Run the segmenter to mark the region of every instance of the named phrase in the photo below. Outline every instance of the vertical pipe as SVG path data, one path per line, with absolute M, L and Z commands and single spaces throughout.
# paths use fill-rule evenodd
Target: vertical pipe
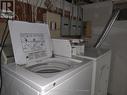
M 76 32 L 80 32 L 78 30 L 79 24 L 78 20 L 79 21 L 78 11 L 79 13 L 78 7 L 79 9 L 79 7 L 77 3 L 77 0 L 76 1 L 76 8 L 77 6 L 76 11 Z M 76 36 L 78 36 L 77 34 Z
M 34 11 L 34 16 L 35 14 L 34 18 L 36 23 L 37 17 L 37 8 L 40 0 L 38 0 L 36 3 Z
M 62 0 L 62 5 L 63 11 L 62 15 L 64 19 L 64 12 L 65 4 L 65 0 Z
M 70 16 L 70 21 L 69 32 L 69 36 L 71 36 L 72 26 L 73 14 L 73 8 L 74 0 L 72 0 L 71 4 L 72 3 L 71 7 L 72 5 L 72 10 L 71 8 L 72 14 Z

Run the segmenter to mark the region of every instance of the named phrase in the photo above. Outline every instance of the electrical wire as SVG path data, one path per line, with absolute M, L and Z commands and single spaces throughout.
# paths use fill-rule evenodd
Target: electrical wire
M 2 50 L 3 50 L 5 43 L 9 33 L 9 31 L 7 31 L 7 27 L 8 27 L 8 18 L 6 22 L 6 25 L 4 31 L 3 31 L 3 35 L 2 34 L 1 43 L 0 44 L 1 44 L 1 50 L 0 50 L 0 79 L 2 80 L 0 82 L 1 84 L 0 84 L 0 95 L 2 91 L 2 85 L 4 84 L 2 82 L 3 82 L 3 79 L 2 79 L 2 66 L 1 66 L 1 56 L 2 56 Z M 7 32 L 6 32 L 7 31 Z

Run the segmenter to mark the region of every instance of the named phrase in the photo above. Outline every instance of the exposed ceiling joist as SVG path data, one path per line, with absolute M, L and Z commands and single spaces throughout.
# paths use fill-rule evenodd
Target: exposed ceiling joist
M 93 3 L 93 1 L 89 0 L 73 0 L 74 3 L 81 4 L 83 4 L 86 3 L 84 4 L 89 3 Z M 65 0 L 71 3 L 73 1 L 71 0 Z

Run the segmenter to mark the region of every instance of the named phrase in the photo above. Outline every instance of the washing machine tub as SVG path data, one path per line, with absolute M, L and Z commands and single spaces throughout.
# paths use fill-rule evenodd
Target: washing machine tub
M 74 62 L 66 59 L 60 58 L 49 58 L 45 60 L 38 64 L 30 65 L 32 66 L 27 66 L 26 69 L 30 71 L 38 74 L 44 77 L 51 77 L 55 75 L 60 72 L 67 70 L 71 68 L 73 68 Z

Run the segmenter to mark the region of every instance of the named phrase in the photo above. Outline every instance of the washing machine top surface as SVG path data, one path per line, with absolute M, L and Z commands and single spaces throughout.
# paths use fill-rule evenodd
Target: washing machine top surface
M 72 67 L 72 65 L 70 61 L 66 60 L 62 60 L 62 58 L 56 59 L 58 58 L 51 58 L 46 61 L 38 64 L 36 64 L 30 66 L 26 66 L 26 70 L 27 69 L 30 71 L 41 74 L 44 74 L 49 73 L 47 74 L 51 73 L 55 73 L 63 71 Z
M 16 65 L 15 63 L 5 64 L 3 66 L 3 70 L 4 70 L 15 77 L 22 81 L 28 85 L 29 85 L 33 88 L 39 91 L 40 92 L 44 91 L 45 92 L 49 91 L 50 90 L 56 86 L 62 83 L 66 80 L 82 70 L 83 69 L 90 64 L 92 64 L 92 61 L 87 59 L 74 56 L 71 58 L 64 58 L 58 57 L 49 59 L 42 62 L 42 63 L 30 65 L 26 64 L 27 65 Z
M 78 65 L 80 65 L 76 63 L 80 63 L 83 61 L 69 58 L 62 57 L 60 56 L 55 56 L 54 58 L 49 58 L 39 61 L 34 62 L 30 64 L 27 64 L 23 67 L 26 69 L 43 77 L 48 78 L 52 77 L 60 72 L 71 69 Z
M 100 57 L 104 55 L 106 52 L 110 52 L 110 49 L 98 48 L 89 48 L 85 49 L 85 52 L 84 53 L 80 53 L 79 55 L 80 57 L 83 56 L 89 59 L 94 59 L 92 60 L 96 59 L 95 60 Z

